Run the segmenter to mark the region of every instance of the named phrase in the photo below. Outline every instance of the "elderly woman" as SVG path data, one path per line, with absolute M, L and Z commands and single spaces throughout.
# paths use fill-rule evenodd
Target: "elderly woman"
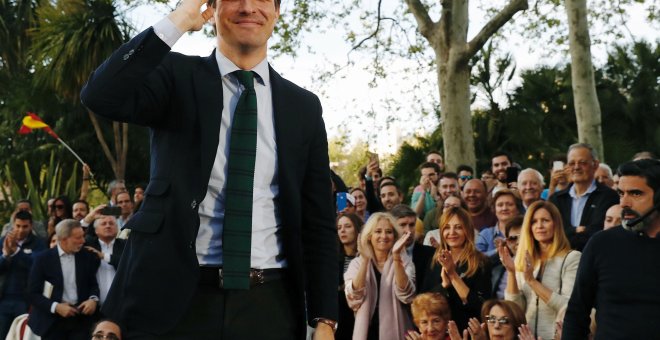
M 447 339 L 447 331 L 448 323 L 451 318 L 451 313 L 447 299 L 441 293 L 423 293 L 414 298 L 411 308 L 414 322 L 420 332 L 412 330 L 406 333 L 406 340 L 440 340 Z
M 461 208 L 453 207 L 445 210 L 440 220 L 440 237 L 439 246 L 436 250 L 430 270 L 426 275 L 422 291 L 436 291 L 444 293 L 448 300 L 453 318 L 459 329 L 467 329 L 469 318 L 478 318 L 484 301 L 490 297 L 491 285 L 491 271 L 486 257 L 475 248 L 474 241 L 475 230 L 468 212 Z
M 558 311 L 568 303 L 573 287 L 581 253 L 570 249 L 570 245 L 564 233 L 561 216 L 556 207 L 551 203 L 544 201 L 537 201 L 528 208 L 523 222 L 522 231 L 516 255 L 514 260 L 508 250 L 503 245 L 499 249 L 499 255 L 507 272 L 507 285 L 504 298 L 515 302 L 525 311 L 527 322 L 535 337 L 539 336 L 545 339 L 551 339 L 554 334 L 554 322 Z
M 358 246 L 357 248 L 358 239 L 363 223 L 359 216 L 355 214 L 340 214 L 337 218 L 336 223 L 338 236 L 339 252 L 339 256 L 338 261 L 340 270 L 339 273 L 339 291 L 338 295 L 339 301 L 339 309 L 338 328 L 335 335 L 336 340 L 349 339 L 352 337 L 354 322 L 354 316 L 353 312 L 348 306 L 344 292 L 343 275 L 347 270 L 350 263 L 357 256 Z
M 481 319 L 487 324 L 486 333 L 486 337 L 490 340 L 498 339 L 499 340 L 511 340 L 518 339 L 519 331 L 519 327 L 526 323 L 525 315 L 521 308 L 516 304 L 510 301 L 492 299 L 485 302 L 482 308 Z
M 406 241 L 412 236 L 410 232 L 402 233 L 393 217 L 387 213 L 374 213 L 366 223 L 360 236 L 360 254 L 350 264 L 348 269 L 344 275 L 346 297 L 349 307 L 355 311 L 355 322 L 353 333 L 353 340 L 378 339 L 384 340 L 393 339 L 401 339 L 405 331 L 412 328 L 412 323 L 403 305 L 411 302 L 415 291 L 415 272 L 413 263 L 406 253 L 405 248 Z
M 512 191 L 508 189 L 501 189 L 494 194 L 492 204 L 492 209 L 497 219 L 496 225 L 481 230 L 477 238 L 476 244 L 476 248 L 487 256 L 491 256 L 497 253 L 497 247 L 505 241 L 505 227 L 507 222 L 519 215 L 522 207 L 522 202 L 517 192 Z

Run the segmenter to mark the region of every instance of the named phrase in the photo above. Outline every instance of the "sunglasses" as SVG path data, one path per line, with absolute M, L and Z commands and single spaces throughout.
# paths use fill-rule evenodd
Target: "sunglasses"
M 507 241 L 513 242 L 518 241 L 520 235 L 511 235 L 507 237 Z
M 473 176 L 459 176 L 459 179 L 463 180 L 466 181 L 464 180 L 469 180 L 473 178 Z
M 502 317 L 498 319 L 498 318 L 492 315 L 488 315 L 487 317 L 486 315 L 486 321 L 491 324 L 495 324 L 497 322 L 502 325 L 504 325 L 509 324 L 509 320 L 508 317 Z
M 63 205 L 52 205 L 53 208 L 61 210 L 65 208 L 65 206 Z

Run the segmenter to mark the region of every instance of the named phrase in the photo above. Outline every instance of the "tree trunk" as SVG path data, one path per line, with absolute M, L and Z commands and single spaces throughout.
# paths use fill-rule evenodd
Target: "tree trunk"
M 123 123 L 113 122 L 113 133 L 115 149 L 115 154 L 114 157 L 103 135 L 102 129 L 94 113 L 88 110 L 88 115 L 94 128 L 96 135 L 104 154 L 108 160 L 112 169 L 116 179 L 125 179 L 125 174 L 126 162 L 128 150 L 128 123 Z
M 587 13 L 587 7 L 586 0 L 565 0 L 565 8 L 567 13 L 569 30 L 569 47 L 571 58 L 571 67 L 572 87 L 577 124 L 578 138 L 580 142 L 591 144 L 599 155 L 600 160 L 604 160 L 604 155 L 601 128 L 601 113 L 596 91 L 590 46 L 590 40 Z

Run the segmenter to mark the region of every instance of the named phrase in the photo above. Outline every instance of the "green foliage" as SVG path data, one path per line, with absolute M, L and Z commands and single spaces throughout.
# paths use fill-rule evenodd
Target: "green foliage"
M 44 219 L 46 214 L 47 209 L 46 204 L 48 199 L 54 197 L 62 195 L 66 195 L 73 200 L 80 196 L 78 189 L 80 184 L 77 178 L 78 168 L 75 164 L 71 169 L 67 170 L 59 161 L 56 162 L 55 152 L 51 152 L 49 163 L 46 165 L 30 166 L 27 161 L 23 162 L 25 180 L 20 182 L 16 181 L 9 166 L 5 165 L 4 169 L 0 169 L 0 183 L 2 183 L 2 193 L 4 200 L 0 202 L 1 213 L 0 216 L 3 220 L 8 220 L 10 214 L 13 210 L 15 202 L 21 199 L 27 199 L 31 201 L 33 217 L 37 220 Z
M 329 145 L 329 155 L 331 163 L 331 167 L 333 171 L 342 178 L 346 185 L 350 187 L 359 187 L 358 174 L 360 168 L 368 163 L 368 155 L 367 157 L 368 145 L 363 141 L 358 141 L 352 148 L 348 149 L 346 136 L 333 138 L 328 141 Z

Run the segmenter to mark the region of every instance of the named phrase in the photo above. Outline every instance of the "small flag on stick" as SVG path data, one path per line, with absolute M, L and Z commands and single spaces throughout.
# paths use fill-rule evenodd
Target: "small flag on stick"
M 22 134 L 28 134 L 34 129 L 43 129 L 50 135 L 55 138 L 59 140 L 60 139 L 56 133 L 34 113 L 28 112 L 26 116 L 22 119 L 22 125 L 17 133 Z

